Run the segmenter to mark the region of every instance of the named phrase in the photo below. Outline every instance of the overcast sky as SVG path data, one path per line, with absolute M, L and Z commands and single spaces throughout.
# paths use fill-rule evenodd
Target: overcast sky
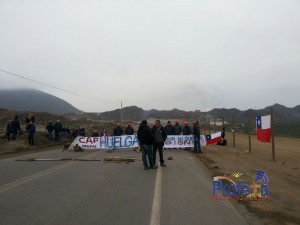
M 74 106 L 84 111 L 100 112 L 119 108 L 122 100 L 124 106 L 136 105 L 145 109 L 174 109 L 193 110 L 198 109 L 205 111 L 215 108 L 259 109 L 277 103 L 292 107 L 300 104 L 300 0 L 153 0 L 14 0 L 0 0 L 0 69 L 4 70 L 64 89 L 113 103 L 111 104 L 91 100 L 17 78 L 0 71 L 0 88 L 35 88 L 57 96 L 69 102 Z

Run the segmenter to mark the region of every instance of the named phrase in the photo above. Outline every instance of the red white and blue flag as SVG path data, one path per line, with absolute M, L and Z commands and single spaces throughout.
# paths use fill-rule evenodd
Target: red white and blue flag
M 221 132 L 216 132 L 218 133 L 214 133 L 209 135 L 205 135 L 205 139 L 206 139 L 205 145 L 213 144 L 218 142 L 222 140 L 221 136 Z
M 257 140 L 258 140 L 262 142 L 270 142 L 271 138 L 271 115 L 266 115 L 268 116 L 257 116 L 256 118 L 256 122 Z

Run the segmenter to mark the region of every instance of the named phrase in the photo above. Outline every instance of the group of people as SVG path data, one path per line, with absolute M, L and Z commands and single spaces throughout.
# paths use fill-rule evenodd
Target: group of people
M 18 117 L 19 116 L 15 116 L 13 120 L 9 120 L 6 127 L 6 135 L 9 142 L 11 139 L 16 140 L 18 137 L 20 133 L 20 123 Z
M 53 140 L 53 130 L 54 132 L 54 139 L 55 141 L 59 141 L 62 135 L 63 134 L 67 136 L 70 135 L 70 130 L 68 128 L 64 128 L 61 121 L 59 120 L 58 119 L 54 125 L 52 121 L 49 121 L 48 126 L 47 124 L 46 129 L 48 132 L 48 138 L 49 140 Z
M 194 151 L 197 153 L 201 153 L 200 138 L 200 128 L 198 120 L 193 124 L 192 131 L 188 125 L 188 122 L 185 122 L 184 128 L 182 129 L 177 120 L 173 127 L 170 121 L 168 121 L 167 126 L 163 127 L 160 120 L 155 120 L 155 124 L 151 129 L 146 120 L 143 120 L 139 126 L 137 134 L 137 137 L 139 141 L 142 153 L 143 166 L 145 170 L 152 169 L 157 169 L 156 160 L 156 155 L 158 150 L 159 154 L 159 159 L 161 167 L 166 167 L 166 165 L 163 156 L 163 147 L 168 135 L 180 135 L 183 131 L 183 135 L 194 135 Z
M 21 133 L 21 131 L 20 122 L 18 116 L 15 116 L 13 120 L 9 120 L 6 127 L 6 135 L 9 142 L 12 139 L 16 141 Z M 26 118 L 25 120 L 26 124 L 26 131 L 28 134 L 28 144 L 32 145 L 33 147 L 34 143 L 34 137 L 36 130 L 35 123 L 34 125 L 35 118 L 33 114 L 29 114 Z
M 125 132 L 123 132 L 123 130 L 120 124 L 121 123 L 117 123 L 116 127 L 113 130 L 112 135 L 115 136 L 122 136 L 123 134 L 128 135 L 134 135 L 134 131 L 135 132 L 130 122 L 126 128 L 125 127 Z M 98 130 L 92 130 L 92 135 L 90 136 L 95 137 L 101 136 L 99 137 L 107 136 L 106 129 L 104 128 L 103 127 L 101 131 L 99 135 L 99 133 Z

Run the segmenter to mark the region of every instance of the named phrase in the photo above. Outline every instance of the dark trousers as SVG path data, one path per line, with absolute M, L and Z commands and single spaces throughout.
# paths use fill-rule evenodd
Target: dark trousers
M 59 141 L 60 137 L 60 132 L 59 131 L 55 131 L 55 141 Z
M 156 154 L 158 148 L 159 153 L 160 163 L 163 164 L 164 164 L 163 153 L 163 147 L 164 143 L 155 143 L 153 146 L 153 163 L 155 166 L 156 160 Z
M 144 167 L 147 168 L 150 166 L 151 167 L 153 167 L 153 150 L 152 145 L 141 145 L 142 157 Z M 148 162 L 149 160 L 149 164 L 148 166 Z
M 11 139 L 11 133 L 9 132 L 7 133 L 6 133 L 8 141 L 12 140 Z
M 13 140 L 16 140 L 18 137 L 18 130 L 14 130 L 13 133 Z
M 200 137 L 198 136 L 194 136 L 194 151 L 199 152 L 201 151 L 200 141 Z
M 48 132 L 48 140 L 52 140 L 53 139 L 52 134 L 52 130 L 51 133 L 49 130 Z
M 34 145 L 34 143 L 33 134 L 29 134 L 28 139 L 28 143 L 32 145 Z

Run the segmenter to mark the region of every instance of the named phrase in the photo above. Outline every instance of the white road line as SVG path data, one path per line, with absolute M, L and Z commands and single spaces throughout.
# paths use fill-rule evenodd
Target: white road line
M 63 168 L 71 165 L 75 163 L 78 163 L 78 161 L 76 161 L 72 162 L 64 163 L 63 165 L 59 165 L 43 171 L 41 171 L 32 175 L 25 177 L 10 183 L 4 185 L 0 187 L 0 193 L 7 191 L 11 189 L 27 182 L 38 178 L 42 176 L 53 172 Z
M 160 221 L 161 205 L 161 200 L 162 176 L 162 169 L 160 166 L 157 170 L 156 180 L 155 183 L 154 196 L 153 200 L 151 216 L 150 221 L 150 225 L 160 225 Z
M 7 191 L 11 189 L 27 182 L 38 178 L 44 175 L 54 172 L 63 168 L 74 164 L 80 162 L 78 161 L 71 161 L 73 162 L 68 162 L 61 165 L 56 166 L 34 174 L 20 179 L 4 185 L 0 186 L 0 193 Z M 95 154 L 97 153 L 92 153 L 88 155 L 82 158 L 86 158 Z

